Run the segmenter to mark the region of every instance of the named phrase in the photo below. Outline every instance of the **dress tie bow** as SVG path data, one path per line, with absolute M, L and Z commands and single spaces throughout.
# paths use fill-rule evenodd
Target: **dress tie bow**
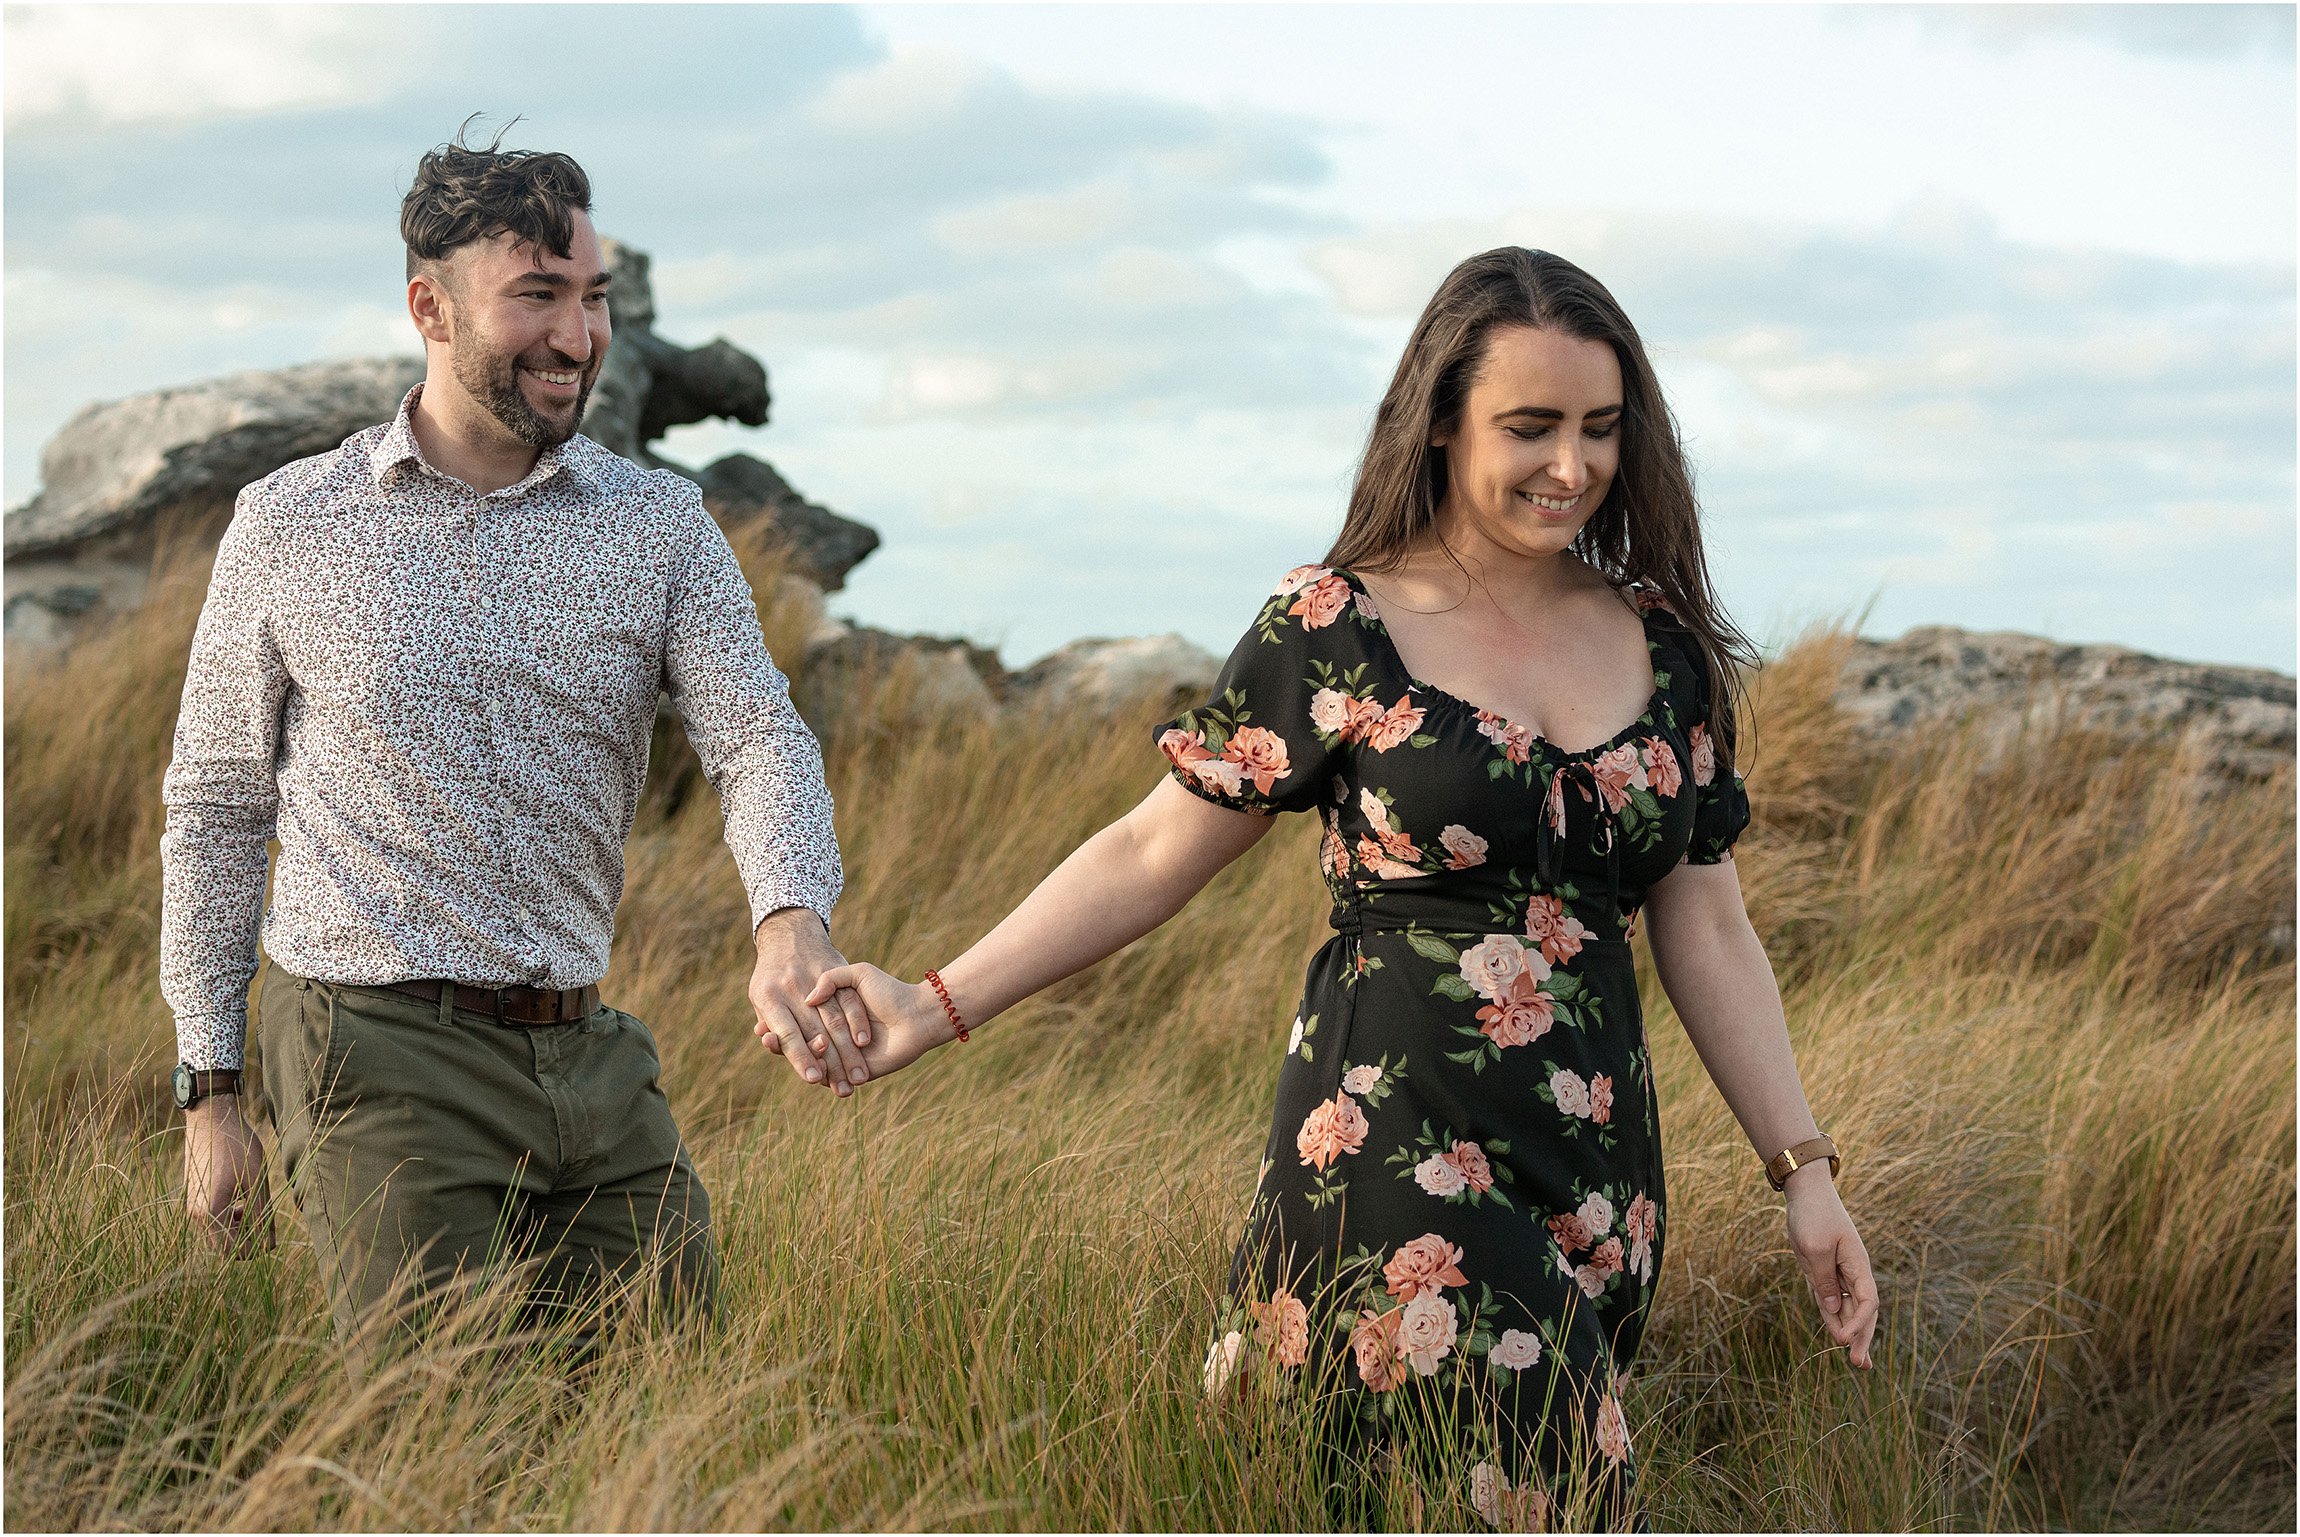
M 1618 918 L 1620 889 L 1615 818 L 1605 807 L 1605 800 L 1591 763 L 1579 758 L 1566 761 L 1551 773 L 1543 812 L 1537 820 L 1535 840 L 1535 872 L 1544 887 L 1553 889 L 1563 880 L 1568 808 L 1566 793 L 1569 781 L 1582 800 L 1598 806 L 1597 819 L 1602 831 L 1606 867 L 1605 910 L 1610 917 Z

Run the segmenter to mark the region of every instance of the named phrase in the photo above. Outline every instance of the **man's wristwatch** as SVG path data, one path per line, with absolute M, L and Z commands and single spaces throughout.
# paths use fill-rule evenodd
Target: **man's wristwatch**
M 1841 1160 L 1834 1140 L 1825 1134 L 1796 1144 L 1766 1161 L 1765 1169 L 1768 1180 L 1776 1191 L 1784 1190 L 1787 1178 L 1798 1168 L 1825 1157 L 1830 1166 L 1832 1181 L 1836 1176 Z
M 237 1094 L 241 1085 L 242 1069 L 194 1070 L 179 1062 L 173 1073 L 173 1089 L 175 1101 L 179 1108 L 187 1110 L 208 1098 L 220 1094 Z

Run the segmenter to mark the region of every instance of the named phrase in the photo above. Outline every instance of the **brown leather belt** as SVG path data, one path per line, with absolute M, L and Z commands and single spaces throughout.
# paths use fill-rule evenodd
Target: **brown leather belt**
M 489 988 L 437 980 L 410 980 L 386 984 L 391 989 L 437 1003 L 444 988 L 453 987 L 454 1006 L 492 1016 L 499 1024 L 546 1025 L 577 1022 L 599 1007 L 599 990 L 596 984 L 565 990 L 544 990 L 521 986 Z

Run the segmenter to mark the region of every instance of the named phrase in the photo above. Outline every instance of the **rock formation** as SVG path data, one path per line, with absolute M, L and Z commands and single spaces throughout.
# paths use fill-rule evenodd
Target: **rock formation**
M 1218 658 L 1174 633 L 1142 637 L 1078 640 L 1056 650 L 1013 677 L 1011 690 L 1021 699 L 1038 708 L 1106 713 L 1129 701 L 1147 698 L 1178 708 L 1202 703 L 1211 691 L 1220 667 Z
M 791 569 L 825 592 L 840 590 L 847 572 L 876 549 L 881 541 L 875 530 L 807 501 L 770 465 L 747 454 L 733 453 L 711 463 L 700 476 L 706 507 L 730 534 L 763 517 L 785 548 Z
M 140 603 L 155 549 L 171 537 L 214 542 L 240 487 L 295 459 L 330 449 L 355 432 L 389 418 L 424 370 L 420 357 L 343 360 L 241 374 L 90 406 L 68 420 L 42 451 L 42 489 L 5 516 L 5 634 L 9 646 L 36 646 L 64 641 L 75 627 Z M 608 240 L 614 339 L 587 409 L 584 432 L 627 458 L 718 484 L 723 518 L 768 519 L 793 546 L 801 567 L 833 586 L 878 540 L 874 532 L 804 500 L 770 467 L 746 455 L 729 455 L 701 475 L 657 456 L 648 447 L 673 427 L 720 416 L 754 426 L 767 422 L 771 401 L 764 365 L 723 339 L 692 350 L 658 336 L 646 254 Z
M 2110 644 L 2068 644 L 2010 632 L 1978 633 L 1930 625 L 1888 642 L 1857 640 L 1848 656 L 1835 700 L 1877 742 L 1973 717 L 1991 743 L 2008 743 L 2021 729 L 2058 721 L 2127 738 L 2195 732 L 2212 772 L 2233 779 L 2260 779 L 2295 757 L 2295 679 L 2273 670 L 2175 661 Z

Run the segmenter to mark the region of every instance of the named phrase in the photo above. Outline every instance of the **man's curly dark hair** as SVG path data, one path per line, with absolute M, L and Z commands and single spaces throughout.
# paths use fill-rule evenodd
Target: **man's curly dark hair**
M 400 224 L 407 251 L 407 274 L 410 278 L 465 245 L 508 231 L 520 241 L 564 259 L 571 253 L 573 213 L 591 210 L 590 179 L 576 161 L 562 153 L 501 149 L 502 132 L 482 148 L 464 142 L 472 120 L 468 118 L 454 141 L 427 152 L 418 163 L 414 181 L 403 201 Z

